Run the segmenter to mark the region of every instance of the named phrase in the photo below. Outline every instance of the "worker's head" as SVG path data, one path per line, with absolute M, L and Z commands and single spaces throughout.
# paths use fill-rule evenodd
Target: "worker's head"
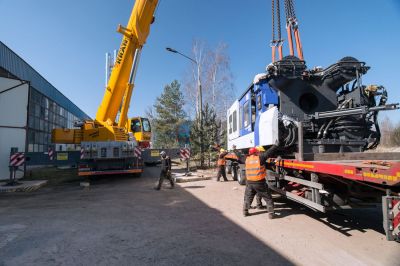
M 257 155 L 259 151 L 258 151 L 256 147 L 252 147 L 254 148 L 250 148 L 249 151 L 249 155 Z
M 265 150 L 263 146 L 257 146 L 256 149 L 260 152 L 265 152 Z
M 166 157 L 166 152 L 165 151 L 161 151 L 160 154 L 161 157 L 164 158 Z
M 220 154 L 221 153 L 225 152 L 225 149 L 221 148 L 220 150 Z

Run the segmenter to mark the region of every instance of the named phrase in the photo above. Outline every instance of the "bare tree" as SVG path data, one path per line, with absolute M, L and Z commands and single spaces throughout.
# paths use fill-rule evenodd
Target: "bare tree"
M 380 145 L 386 147 L 390 147 L 392 144 L 392 135 L 394 128 L 393 124 L 389 117 L 387 116 L 386 115 L 380 123 L 380 127 L 381 135 Z
M 225 43 L 221 43 L 214 49 L 208 50 L 207 55 L 207 59 L 205 71 L 205 80 L 204 85 L 207 89 L 206 93 L 204 98 L 215 111 L 218 117 L 223 120 L 225 119 L 226 111 L 232 103 L 234 99 L 235 94 L 233 82 L 233 76 L 230 69 L 230 59 L 227 53 L 227 46 Z
M 211 49 L 202 41 L 197 40 L 193 42 L 192 50 L 192 54 L 198 65 L 194 64 L 191 67 L 187 72 L 183 81 L 186 101 L 188 103 L 187 110 L 187 114 L 192 114 L 194 110 L 197 115 L 199 109 L 198 102 L 198 79 L 200 78 L 202 89 L 203 106 L 208 103 L 211 108 L 214 109 L 219 120 L 225 120 L 226 111 L 233 101 L 235 94 L 233 82 L 233 76 L 230 67 L 230 59 L 227 50 L 227 45 L 222 43 Z

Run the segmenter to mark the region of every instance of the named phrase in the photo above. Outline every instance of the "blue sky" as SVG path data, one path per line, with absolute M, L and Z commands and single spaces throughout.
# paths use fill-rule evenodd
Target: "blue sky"
M 88 114 L 94 118 L 104 92 L 104 75 L 105 53 L 119 47 L 121 37 L 116 31 L 117 24 L 127 24 L 134 0 L 99 1 L 95 0 L 80 1 L 76 0 L 0 0 L 0 36 L 1 40 L 30 64 L 50 82 Z M 246 88 L 256 74 L 262 72 L 271 60 L 269 44 L 271 37 L 271 0 L 254 0 L 250 1 L 232 0 L 161 0 L 156 19 L 143 52 L 136 82 L 136 86 L 129 115 L 143 115 L 146 107 L 152 104 L 165 85 L 176 79 L 181 80 L 190 64 L 187 60 L 165 51 L 165 47 L 170 46 L 189 54 L 194 39 L 204 40 L 211 46 L 223 41 L 228 44 L 237 95 Z M 297 0 L 295 3 L 297 16 L 299 20 L 304 53 L 308 67 L 330 65 L 345 56 L 351 55 L 373 67 L 364 78 L 364 82 L 384 85 L 389 91 L 389 102 L 400 102 L 400 54 L 400 0 L 334 0 Z M 395 111 L 390 115 L 395 121 L 400 121 L 400 111 Z

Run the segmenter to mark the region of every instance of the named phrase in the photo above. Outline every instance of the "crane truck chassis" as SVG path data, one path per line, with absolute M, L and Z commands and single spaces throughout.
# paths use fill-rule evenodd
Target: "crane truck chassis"
M 119 26 L 117 30 L 123 37 L 103 98 L 94 120 L 83 121 L 75 125 L 80 128 L 72 129 L 57 128 L 52 130 L 52 143 L 75 144 L 81 144 L 81 158 L 78 175 L 122 174 L 129 173 L 139 174 L 143 172 L 143 161 L 140 153 L 135 151 L 143 145 L 147 147 L 150 139 L 150 125 L 145 131 L 145 124 L 149 124 L 147 119 L 141 118 L 128 119 L 127 115 L 132 95 L 134 84 L 142 49 L 150 32 L 150 26 L 155 20 L 154 15 L 159 0 L 136 0 L 127 27 Z M 141 130 L 135 129 L 137 124 Z

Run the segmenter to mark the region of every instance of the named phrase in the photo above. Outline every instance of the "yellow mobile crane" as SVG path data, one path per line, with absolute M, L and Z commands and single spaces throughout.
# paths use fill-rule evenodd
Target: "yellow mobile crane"
M 81 144 L 82 150 L 79 175 L 127 173 L 139 173 L 143 171 L 142 163 L 139 152 L 135 154 L 135 150 L 138 146 L 138 141 L 147 144 L 150 140 L 150 126 L 147 119 L 139 117 L 128 119 L 127 114 L 134 86 L 134 82 L 142 48 L 145 43 L 150 31 L 150 26 L 154 21 L 154 14 L 159 0 L 136 0 L 127 27 L 119 25 L 117 30 L 123 37 L 105 92 L 102 102 L 97 112 L 95 120 L 84 121 L 78 125 L 80 129 L 54 129 L 52 133 L 52 143 Z M 119 117 L 117 122 L 118 113 Z

